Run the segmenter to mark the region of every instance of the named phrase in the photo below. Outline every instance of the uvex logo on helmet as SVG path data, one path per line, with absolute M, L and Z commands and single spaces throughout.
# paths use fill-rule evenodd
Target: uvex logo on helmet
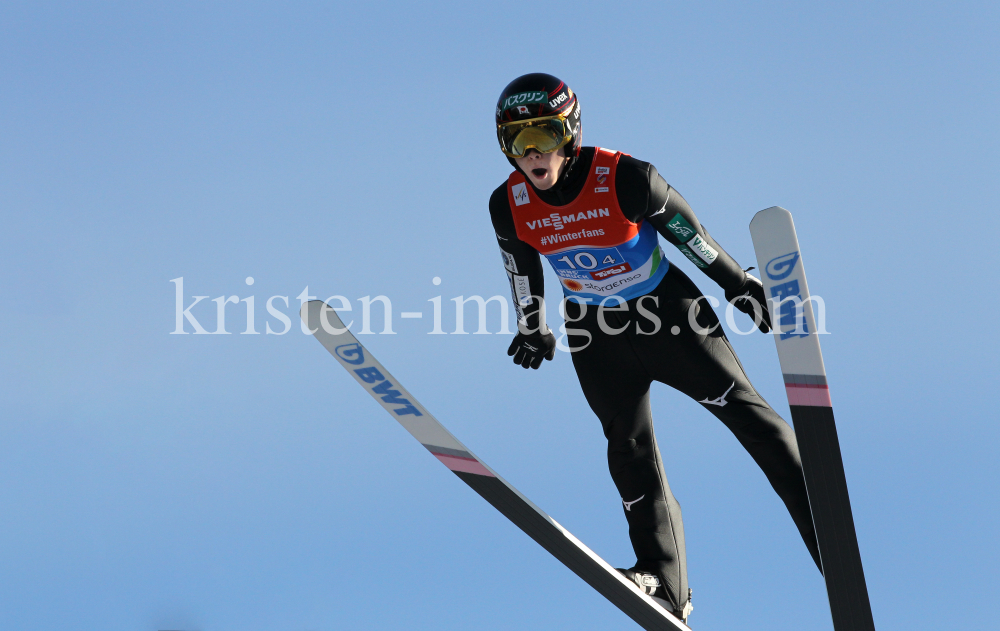
M 549 107 L 556 108 L 568 100 L 571 96 L 571 91 L 567 91 L 558 94 L 555 98 L 549 101 Z

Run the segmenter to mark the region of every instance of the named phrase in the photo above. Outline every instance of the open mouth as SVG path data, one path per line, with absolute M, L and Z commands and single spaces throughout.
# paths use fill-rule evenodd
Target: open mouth
M 547 169 L 543 168 L 536 168 L 531 171 L 534 176 L 539 179 L 544 178 L 547 173 Z

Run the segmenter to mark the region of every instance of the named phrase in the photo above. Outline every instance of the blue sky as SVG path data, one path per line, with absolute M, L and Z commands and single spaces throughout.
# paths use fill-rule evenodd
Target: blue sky
M 601 427 L 587 407 L 566 354 L 530 374 L 508 363 L 506 335 L 430 335 L 431 298 L 442 296 L 445 331 L 455 330 L 452 297 L 508 293 L 485 202 L 509 171 L 492 130 L 493 106 L 504 84 L 522 73 L 545 70 L 566 80 L 582 99 L 585 143 L 622 150 L 651 163 L 684 195 L 720 244 L 745 265 L 755 264 L 747 224 L 760 208 L 783 205 L 795 218 L 811 288 L 828 303 L 828 335 L 822 341 L 875 618 L 879 630 L 992 627 L 998 553 L 996 385 L 1000 112 L 996 3 L 978 3 L 549 3 L 529 5 L 340 3 L 5 3 L 0 9 L 0 625 L 6 629 L 292 630 L 363 629 L 627 629 L 633 624 L 445 470 L 364 394 L 315 341 L 297 331 L 268 336 L 266 299 L 300 295 L 392 298 L 395 335 L 362 335 L 362 341 L 460 440 L 610 563 L 633 562 L 620 503 L 606 469 Z M 777 497 L 731 435 L 698 405 L 662 386 L 653 389 L 654 419 L 671 486 L 684 508 L 695 629 L 830 629 L 823 586 Z M 214 331 L 216 297 L 254 298 L 257 335 L 244 335 L 246 302 L 226 306 L 227 335 L 174 335 L 175 279 L 183 277 L 186 300 L 208 296 L 190 312 Z M 732 337 L 750 378 L 783 417 L 788 415 L 773 343 L 760 334 Z M 708 293 L 722 292 L 675 252 L 666 253 Z M 424 319 L 400 320 L 399 311 L 422 311 Z

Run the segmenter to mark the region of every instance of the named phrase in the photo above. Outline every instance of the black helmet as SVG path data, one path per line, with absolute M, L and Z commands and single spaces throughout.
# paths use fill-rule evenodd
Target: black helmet
M 501 95 L 496 107 L 496 120 L 498 139 L 502 151 L 510 158 L 522 157 L 528 149 L 534 148 L 544 154 L 564 146 L 568 147 L 566 154 L 571 157 L 578 157 L 582 144 L 580 108 L 576 95 L 564 82 L 554 76 L 542 73 L 531 73 L 519 77 L 507 85 Z

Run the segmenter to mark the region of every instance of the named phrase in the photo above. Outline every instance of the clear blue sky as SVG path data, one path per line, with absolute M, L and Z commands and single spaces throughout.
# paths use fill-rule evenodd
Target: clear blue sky
M 315 341 L 294 329 L 286 335 L 244 335 L 246 302 L 226 307 L 228 335 L 174 335 L 175 279 L 183 276 L 185 297 L 208 296 L 191 313 L 213 331 L 216 297 L 255 298 L 256 330 L 283 328 L 265 309 L 266 299 L 299 295 L 390 296 L 396 334 L 361 336 L 378 358 L 471 449 L 610 563 L 633 562 L 619 500 L 607 472 L 600 424 L 586 406 L 567 354 L 529 374 L 508 363 L 508 335 L 429 335 L 432 297 L 443 296 L 445 330 L 454 330 L 453 297 L 508 293 L 485 202 L 510 169 L 497 148 L 492 123 L 494 103 L 505 83 L 524 72 L 547 71 L 565 79 L 581 97 L 585 143 L 619 149 L 652 163 L 687 199 L 718 241 L 743 265 L 755 264 L 747 223 L 762 208 L 781 204 L 795 216 L 812 291 L 827 299 L 829 334 L 822 341 L 876 622 L 880 631 L 995 627 L 998 551 L 996 383 L 1000 135 L 1000 11 L 995 3 L 401 3 L 5 3 L 0 9 L 0 627 L 7 629 L 250 631 L 362 629 L 632 629 L 633 624 L 456 479 L 372 402 Z M 699 406 L 663 386 L 653 388 L 654 419 L 671 486 L 684 508 L 696 630 L 830 630 L 822 583 L 779 500 L 731 435 Z M 782 415 L 788 415 L 773 342 L 760 334 L 733 339 L 753 382 Z M 666 253 L 711 294 L 720 290 L 672 250 Z M 423 310 L 424 319 L 402 320 L 398 312 Z

